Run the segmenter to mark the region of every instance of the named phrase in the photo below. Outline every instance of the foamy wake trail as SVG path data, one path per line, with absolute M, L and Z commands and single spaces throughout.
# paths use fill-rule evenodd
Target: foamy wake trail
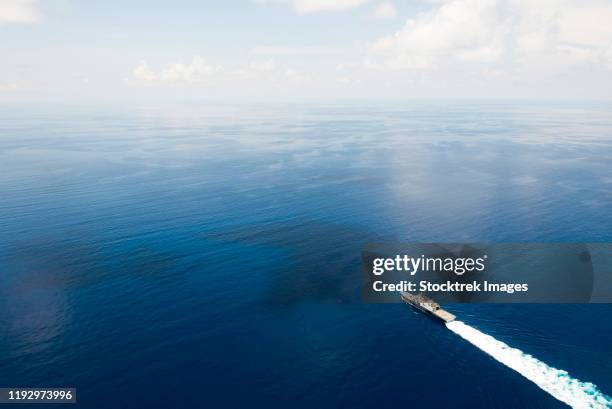
M 569 376 L 566 371 L 551 367 L 531 356 L 467 325 L 460 321 L 455 321 L 445 324 L 449 329 L 491 356 L 498 361 L 517 372 L 534 383 L 557 399 L 575 408 L 612 408 L 612 399 L 599 391 L 595 385 L 587 382 L 582 382 Z

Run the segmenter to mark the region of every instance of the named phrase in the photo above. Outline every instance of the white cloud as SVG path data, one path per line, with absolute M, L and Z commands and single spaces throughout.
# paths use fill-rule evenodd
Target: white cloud
M 133 77 L 138 80 L 146 82 L 152 82 L 158 77 L 150 68 L 146 61 L 142 60 L 138 65 L 133 71 Z
M 40 19 L 41 15 L 33 0 L 0 0 L 0 24 L 6 23 L 7 24 L 16 24 L 35 23 Z
M 353 8 L 360 5 L 365 4 L 369 0 L 295 0 L 294 3 L 296 10 L 300 13 L 309 13 L 330 10 L 344 10 Z
M 242 88 L 243 86 L 258 87 L 275 86 L 285 84 L 301 82 L 308 77 L 286 65 L 280 65 L 272 60 L 256 60 L 245 63 L 235 69 L 228 69 L 208 63 L 202 56 L 194 56 L 190 64 L 178 63 L 168 64 L 165 68 L 159 71 L 153 70 L 145 60 L 141 61 L 132 72 L 132 79 L 137 83 L 148 86 L 165 84 L 169 85 L 209 85 L 218 89 L 225 87 L 235 88 Z
M 549 62 L 557 64 L 572 64 L 578 61 L 602 62 L 607 60 L 606 53 L 612 45 L 612 3 L 602 0 L 450 0 L 410 19 L 396 34 L 379 39 L 372 45 L 371 50 L 383 62 L 377 65 L 397 69 L 408 69 L 427 68 L 465 62 L 476 62 L 482 64 L 528 65 L 530 61 L 546 57 Z
M 393 35 L 381 39 L 375 43 L 373 49 L 387 56 L 388 64 L 397 68 L 428 68 L 436 58 L 451 55 L 460 58 L 475 60 L 483 59 L 489 61 L 498 58 L 502 40 L 506 30 L 504 21 L 505 17 L 499 14 L 495 2 L 491 0 L 454 0 L 431 11 L 417 15 L 415 19 L 408 20 L 404 27 Z
M 251 0 L 258 4 L 265 4 L 284 3 L 291 2 L 298 13 L 303 14 L 325 11 L 337 11 L 350 9 L 368 2 L 370 0 Z
M 7 92 L 14 91 L 18 89 L 17 85 L 13 83 L 0 83 L 0 92 Z
M 193 60 L 189 64 L 179 63 L 172 63 L 164 69 L 156 73 L 150 68 L 146 61 L 141 61 L 137 67 L 133 71 L 133 78 L 139 81 L 147 83 L 162 82 L 204 82 L 209 80 L 224 70 L 221 66 L 209 64 L 202 56 L 194 56 Z
M 376 18 L 387 19 L 393 18 L 397 16 L 397 11 L 393 3 L 389 2 L 383 2 L 376 6 L 374 11 L 374 15 Z
M 561 11 L 558 11 L 558 17 L 559 37 L 562 42 L 571 42 L 596 46 L 605 46 L 610 44 L 612 33 L 612 2 L 606 1 L 599 2 L 587 1 L 582 2 L 573 2 Z

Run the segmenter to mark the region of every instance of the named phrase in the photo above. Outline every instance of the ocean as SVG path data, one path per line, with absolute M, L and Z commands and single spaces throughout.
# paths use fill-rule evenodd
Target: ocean
M 106 104 L 11 104 L 0 109 L 0 387 L 77 387 L 77 407 L 104 408 L 292 407 L 297 408 L 442 407 L 455 408 L 566 408 L 562 401 L 494 356 L 505 344 L 581 381 L 596 384 L 598 393 L 612 395 L 612 305 L 445 305 L 464 324 L 500 341 L 489 355 L 482 333 L 459 334 L 401 304 L 364 304 L 360 302 L 361 251 L 368 242 L 612 242 L 612 104 L 601 102 L 497 101 L 377 101 L 373 102 L 261 103 L 210 102 Z

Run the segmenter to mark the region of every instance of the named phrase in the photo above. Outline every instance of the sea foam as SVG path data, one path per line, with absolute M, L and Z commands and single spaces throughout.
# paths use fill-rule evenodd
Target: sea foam
M 534 383 L 557 399 L 575 408 L 612 408 L 612 398 L 600 392 L 594 384 L 574 379 L 565 371 L 548 366 L 534 357 L 508 345 L 460 321 L 454 321 L 446 324 L 449 329 L 491 356 L 496 360 L 517 372 Z

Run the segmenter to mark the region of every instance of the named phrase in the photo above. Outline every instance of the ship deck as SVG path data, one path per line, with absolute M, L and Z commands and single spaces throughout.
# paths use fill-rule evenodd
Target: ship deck
M 402 300 L 416 308 L 421 311 L 425 313 L 435 317 L 446 323 L 454 321 L 456 317 L 452 314 L 440 308 L 438 304 L 427 298 L 422 295 L 416 295 L 404 292 L 402 292 L 401 295 Z
M 442 309 L 439 309 L 432 313 L 445 322 L 449 322 L 453 321 L 456 317 L 448 312 Z

